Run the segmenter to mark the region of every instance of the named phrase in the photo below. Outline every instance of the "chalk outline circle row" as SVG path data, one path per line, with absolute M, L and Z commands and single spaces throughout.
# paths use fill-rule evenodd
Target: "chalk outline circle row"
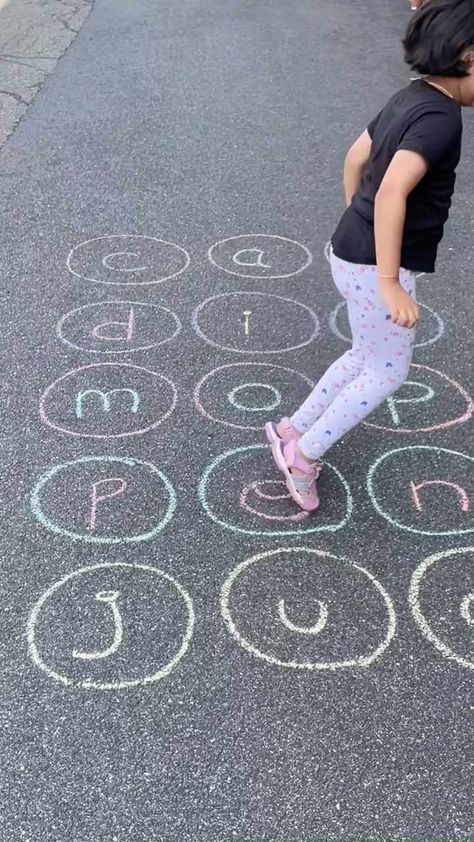
M 71 370 L 62 375 L 50 384 L 41 396 L 39 404 L 39 414 L 42 422 L 56 431 L 79 438 L 84 438 L 108 440 L 144 435 L 159 426 L 171 416 L 177 405 L 178 394 L 175 384 L 164 375 L 141 366 L 128 363 L 116 362 L 102 362 L 100 363 L 91 363 Z M 109 434 L 84 433 L 70 430 L 55 424 L 49 419 L 46 410 L 46 405 L 49 395 L 53 392 L 57 385 L 71 376 L 83 371 L 95 368 L 105 368 L 107 367 L 134 369 L 148 374 L 166 383 L 171 387 L 172 395 L 171 407 L 159 419 L 145 428 L 128 432 Z
M 294 299 L 287 298 L 269 293 L 257 291 L 240 291 L 239 290 L 218 294 L 210 297 L 201 302 L 195 309 L 192 315 L 192 326 L 199 337 L 209 345 L 220 350 L 251 355 L 268 355 L 285 353 L 297 350 L 311 344 L 319 334 L 320 330 L 320 322 L 315 312 L 308 306 Z M 209 338 L 201 329 L 198 321 L 200 312 L 211 302 L 221 298 L 228 298 L 232 296 L 256 296 L 275 299 L 301 307 L 309 313 L 314 325 L 311 336 L 298 344 L 293 346 L 272 350 L 253 350 L 223 345 Z
M 177 504 L 176 493 L 169 479 L 152 463 L 130 457 L 108 456 L 87 456 L 57 464 L 43 474 L 36 483 L 30 495 L 30 505 L 32 513 L 37 522 L 54 533 L 78 541 L 91 544 L 115 545 L 133 543 L 139 543 L 156 538 L 165 528 L 173 517 Z M 159 523 L 152 529 L 147 532 L 134 535 L 114 537 L 99 537 L 75 532 L 59 526 L 44 514 L 41 504 L 42 491 L 55 476 L 65 469 L 81 464 L 95 463 L 118 463 L 133 467 L 137 465 L 142 466 L 160 479 L 163 484 L 168 495 L 168 504 L 166 512 Z
M 240 277 L 250 278 L 260 280 L 283 279 L 298 275 L 310 266 L 314 258 L 308 248 L 299 242 L 290 238 L 277 235 L 261 234 L 243 234 L 222 239 L 213 244 L 208 251 L 208 259 L 216 268 L 220 269 L 228 274 Z M 215 260 L 213 253 L 216 248 L 224 244 L 232 241 L 245 239 L 243 238 L 252 238 L 276 240 L 287 242 L 297 246 L 302 249 L 306 256 L 306 261 L 304 265 L 295 271 L 286 274 L 266 275 L 255 275 L 241 272 L 224 267 Z
M 472 416 L 474 409 L 474 401 L 462 385 L 442 372 L 426 365 L 412 363 L 410 368 L 421 369 L 427 371 L 438 376 L 447 382 L 459 392 L 466 402 L 467 408 L 464 414 L 454 419 L 427 427 L 413 429 L 407 428 L 403 428 L 389 427 L 365 421 L 363 422 L 364 426 L 370 427 L 388 432 L 402 434 L 431 432 L 441 429 L 445 429 L 452 426 L 462 424 L 469 420 Z
M 422 611 L 420 603 L 420 587 L 425 574 L 430 567 L 438 562 L 456 555 L 464 555 L 470 553 L 474 553 L 474 547 L 461 547 L 459 548 L 453 548 L 431 555 L 426 558 L 418 565 L 413 574 L 411 579 L 409 591 L 409 603 L 415 620 L 424 636 L 446 657 L 469 669 L 474 670 L 474 661 L 470 661 L 463 657 L 458 655 L 437 636 L 432 630 Z
M 256 367 L 275 368 L 298 376 L 303 380 L 312 388 L 314 384 L 307 376 L 285 366 L 276 365 L 271 363 L 255 362 L 242 362 L 236 363 L 225 364 L 212 370 L 202 377 L 195 387 L 193 395 L 196 408 L 202 416 L 216 423 L 236 429 L 259 431 L 263 430 L 263 425 L 258 426 L 252 425 L 241 425 L 214 417 L 212 414 L 205 409 L 201 401 L 201 391 L 206 382 L 219 372 L 225 369 L 240 367 Z
M 445 329 L 445 325 L 443 319 L 439 316 L 437 312 L 424 303 L 419 303 L 420 307 L 429 311 L 434 318 L 437 324 L 437 330 L 434 336 L 422 342 L 415 343 L 413 347 L 418 348 L 425 347 L 436 343 L 444 335 Z M 341 340 L 347 343 L 351 343 L 352 340 L 340 331 L 336 321 L 340 311 L 344 307 L 348 305 L 345 299 L 338 303 L 329 316 L 329 326 L 334 335 Z
M 367 667 L 380 657 L 390 644 L 396 632 L 396 615 L 392 600 L 388 593 L 373 575 L 367 569 L 348 559 L 334 555 L 326 551 L 308 547 L 286 547 L 260 553 L 239 563 L 226 579 L 221 589 L 220 603 L 222 616 L 230 633 L 244 650 L 258 658 L 272 665 L 295 669 L 315 671 L 330 670 L 334 671 L 341 668 Z M 323 662 L 310 662 L 284 661 L 263 652 L 242 636 L 233 620 L 229 605 L 229 600 L 233 585 L 242 571 L 267 558 L 289 553 L 304 553 L 323 558 L 329 559 L 347 564 L 357 570 L 368 578 L 382 597 L 388 614 L 388 629 L 383 641 L 372 654 L 345 661 Z
M 174 278 L 180 275 L 189 267 L 190 261 L 190 255 L 184 248 L 170 241 L 146 235 L 128 234 L 110 234 L 92 238 L 78 244 L 71 249 L 66 260 L 66 265 L 69 271 L 75 276 L 81 279 L 94 283 L 117 286 L 146 286 L 155 285 Z M 119 239 L 132 239 L 151 240 L 160 244 L 173 247 L 183 255 L 185 259 L 184 266 L 171 274 L 160 277 L 150 281 L 131 281 L 125 282 L 119 281 L 101 280 L 83 275 L 72 268 L 71 261 L 76 251 L 82 247 L 94 242 L 98 242 L 102 240 Z
M 344 490 L 346 498 L 346 510 L 343 518 L 338 523 L 299 529 L 287 530 L 264 530 L 248 529 L 234 525 L 218 517 L 212 510 L 207 499 L 207 488 L 210 477 L 220 464 L 233 456 L 244 452 L 268 450 L 268 445 L 257 444 L 257 445 L 242 446 L 228 450 L 222 453 L 207 466 L 199 481 L 198 488 L 198 498 L 204 511 L 213 522 L 224 528 L 236 533 L 265 537 L 282 537 L 323 532 L 335 532 L 345 527 L 351 518 L 354 506 L 353 498 L 349 485 L 343 475 L 334 465 L 325 460 L 324 467 L 332 471 L 340 481 Z
M 474 463 L 474 458 L 466 454 L 445 448 L 426 445 L 412 445 L 393 449 L 382 454 L 370 467 L 367 477 L 367 491 L 372 504 L 377 513 L 393 526 L 408 532 L 415 534 L 431 536 L 446 536 L 468 534 L 474 532 L 474 525 L 465 529 L 443 530 L 432 531 L 424 530 L 403 524 L 383 510 L 379 503 L 374 490 L 374 478 L 378 468 L 384 461 L 395 454 L 402 453 L 408 451 L 429 451 L 457 456 L 463 459 Z
M 170 674 L 187 652 L 193 635 L 195 623 L 195 615 L 193 601 L 189 594 L 175 578 L 159 569 L 143 563 L 112 562 L 104 562 L 80 568 L 66 575 L 52 585 L 48 589 L 35 604 L 28 619 L 27 630 L 28 652 L 35 665 L 53 679 L 68 686 L 81 687 L 85 689 L 113 690 L 118 689 L 126 689 L 137 686 L 151 684 Z M 187 611 L 187 623 L 185 633 L 179 650 L 169 663 L 152 675 L 143 678 L 117 682 L 102 682 L 85 680 L 75 681 L 52 669 L 43 661 L 36 645 L 35 632 L 37 621 L 43 606 L 55 592 L 70 580 L 93 571 L 104 569 L 119 569 L 126 568 L 134 570 L 143 570 L 157 575 L 172 584 L 184 601 Z
M 182 329 L 182 323 L 176 314 L 171 310 L 161 305 L 135 301 L 113 300 L 104 300 L 95 302 L 70 310 L 61 317 L 56 326 L 56 336 L 66 345 L 76 350 L 87 353 L 109 355 L 129 354 L 152 349 L 172 341 L 179 335 Z M 64 336 L 63 331 L 63 327 L 69 318 L 82 311 L 100 306 L 107 306 L 110 305 L 128 305 L 136 307 L 145 307 L 162 310 L 171 316 L 175 322 L 175 330 L 173 334 L 166 338 L 149 344 L 137 347 L 114 350 L 104 350 L 88 348 L 76 344 Z

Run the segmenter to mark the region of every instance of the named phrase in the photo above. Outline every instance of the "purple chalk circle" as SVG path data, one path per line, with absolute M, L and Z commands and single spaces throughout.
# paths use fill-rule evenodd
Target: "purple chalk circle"
M 39 416 L 45 424 L 64 434 L 79 437 L 101 439 L 117 439 L 132 436 L 140 436 L 153 430 L 170 417 L 177 403 L 177 391 L 173 382 L 163 375 L 140 366 L 125 363 L 105 362 L 90 364 L 67 372 L 50 384 L 41 397 L 39 405 Z
M 138 285 L 150 285 L 173 279 L 185 271 L 191 261 L 187 251 L 179 245 L 152 236 L 115 234 L 96 237 L 82 242 L 71 249 L 66 262 L 68 270 L 78 278 L 94 283 L 129 286 Z
M 208 372 L 197 384 L 194 391 L 194 399 L 197 410 L 207 419 L 235 429 L 262 431 L 266 422 L 283 413 L 281 403 L 283 394 L 287 405 L 302 402 L 313 385 L 312 381 L 304 375 L 290 368 L 261 362 L 243 362 L 223 365 Z
M 56 333 L 59 339 L 71 348 L 93 354 L 115 355 L 131 353 L 153 349 L 171 341 L 177 337 L 182 327 L 179 318 L 170 310 L 160 305 L 129 301 L 101 301 L 81 306 L 63 315 L 57 324 Z
M 224 239 L 211 246 L 208 252 L 208 258 L 215 267 L 231 275 L 255 279 L 285 279 L 303 272 L 312 262 L 312 255 L 308 248 L 299 242 L 283 236 L 263 234 L 245 234 Z
M 221 350 L 249 355 L 272 355 L 296 350 L 310 344 L 319 334 L 320 326 L 317 315 L 310 307 L 295 300 L 267 293 L 251 291 L 238 291 L 215 295 L 201 302 L 195 310 L 192 317 L 193 327 L 199 337 L 208 344 Z

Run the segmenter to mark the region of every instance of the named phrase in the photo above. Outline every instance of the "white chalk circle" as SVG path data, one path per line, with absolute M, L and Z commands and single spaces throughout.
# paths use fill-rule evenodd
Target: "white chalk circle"
M 220 602 L 223 619 L 230 634 L 245 651 L 273 666 L 312 671 L 366 668 L 376 661 L 387 649 L 396 632 L 396 615 L 391 598 L 377 579 L 365 568 L 349 560 L 318 549 L 303 547 L 290 547 L 264 552 L 247 559 L 236 566 L 222 586 Z
M 112 285 L 148 285 L 157 284 L 176 277 L 186 270 L 190 262 L 190 257 L 187 251 L 179 245 L 158 238 L 141 235 L 124 235 L 120 234 L 96 237 L 80 243 L 71 250 L 66 261 L 69 271 L 77 277 L 91 282 Z
M 388 451 L 378 458 L 369 469 L 367 480 L 368 494 L 377 513 L 393 526 L 412 533 L 435 536 L 468 534 L 474 531 L 474 457 L 460 452 L 428 445 L 414 445 Z
M 308 248 L 299 242 L 282 236 L 261 234 L 245 234 L 224 239 L 214 244 L 208 251 L 208 256 L 211 263 L 229 274 L 241 277 L 257 279 L 285 279 L 303 272 L 312 262 L 312 255 Z
M 297 350 L 310 344 L 319 335 L 320 325 L 316 313 L 306 305 L 295 300 L 271 294 L 252 291 L 241 291 L 215 295 L 203 301 L 195 310 L 192 317 L 193 328 L 201 339 L 211 346 L 225 351 L 256 355 L 280 354 L 286 352 Z
M 336 532 L 345 527 L 351 518 L 353 507 L 353 499 L 348 483 L 336 467 L 326 461 L 319 485 L 323 490 L 321 508 L 311 517 L 298 519 L 294 516 L 306 513 L 296 512 L 293 501 L 281 494 L 273 495 L 262 493 L 260 489 L 275 479 L 275 471 L 270 448 L 265 445 L 250 445 L 229 450 L 219 455 L 205 470 L 198 485 L 198 497 L 204 510 L 213 522 L 224 528 L 237 533 L 265 537 L 285 536 L 324 532 Z M 250 501 L 250 492 L 257 493 L 260 499 L 258 510 Z M 275 523 L 282 528 L 275 529 Z
M 45 424 L 59 432 L 76 437 L 99 439 L 115 439 L 146 434 L 156 428 L 172 414 L 177 404 L 177 391 L 173 382 L 163 375 L 140 366 L 116 362 L 106 362 L 91 364 L 69 371 L 50 384 L 41 397 L 39 405 L 40 418 Z
M 42 475 L 33 488 L 30 500 L 32 515 L 44 528 L 73 540 L 96 544 L 117 545 L 147 541 L 157 538 L 169 523 L 175 512 L 177 500 L 173 486 L 166 476 L 152 463 L 126 457 L 110 456 L 87 456 L 56 465 Z
M 430 329 L 431 334 L 428 338 L 420 340 L 414 344 L 415 348 L 425 347 L 436 343 L 443 335 L 445 331 L 445 326 L 443 320 L 433 309 L 426 305 L 419 302 L 420 308 L 428 314 L 432 323 L 432 330 Z M 329 320 L 329 326 L 336 337 L 347 343 L 351 343 L 351 338 L 339 325 L 342 311 L 347 312 L 347 302 L 344 300 L 339 302 L 330 315 Z M 423 329 L 425 318 L 422 311 L 421 318 L 421 324 L 417 331 L 419 335 Z
M 177 666 L 188 650 L 195 626 L 195 614 L 191 597 L 178 581 L 163 571 L 145 564 L 119 562 L 97 564 L 74 571 L 53 584 L 36 603 L 29 617 L 27 632 L 29 654 L 35 665 L 50 678 L 70 687 L 101 690 L 118 690 L 148 685 L 167 677 Z
M 56 336 L 70 348 L 93 354 L 119 355 L 149 350 L 170 342 L 177 337 L 182 328 L 181 322 L 174 312 L 160 305 L 129 301 L 103 301 L 85 305 L 72 310 L 62 316 L 56 327 Z
M 447 550 L 428 557 L 418 566 L 412 576 L 409 593 L 409 602 L 415 620 L 424 635 L 436 648 L 444 656 L 469 669 L 474 670 L 472 639 L 474 584 L 474 547 L 462 547 Z
M 290 368 L 266 363 L 243 362 L 223 365 L 207 373 L 196 386 L 194 392 L 194 399 L 196 407 L 201 414 L 209 420 L 237 429 L 252 430 L 256 431 L 263 430 L 265 423 L 273 418 L 273 414 L 281 403 L 281 394 L 285 394 L 285 398 L 289 405 L 296 405 L 306 398 L 313 385 L 312 381 L 304 375 Z M 258 424 L 254 422 L 258 413 Z

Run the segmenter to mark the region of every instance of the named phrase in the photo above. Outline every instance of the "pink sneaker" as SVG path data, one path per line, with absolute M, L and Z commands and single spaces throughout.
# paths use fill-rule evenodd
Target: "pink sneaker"
M 277 425 L 273 422 L 267 422 L 265 425 L 265 431 L 268 442 L 273 445 L 275 442 L 285 444 L 293 439 L 298 438 L 298 436 L 292 426 L 289 418 L 286 417 L 280 420 L 280 424 L 283 428 L 283 434 L 281 437 L 277 430 Z
M 287 488 L 295 502 L 305 511 L 315 511 L 319 506 L 319 500 L 316 483 L 321 471 L 322 466 L 320 462 L 308 463 L 299 455 L 297 447 L 298 441 L 293 439 L 285 444 L 279 444 L 272 445 L 272 450 L 276 464 L 285 475 Z M 304 472 L 300 475 L 294 473 L 294 469 Z

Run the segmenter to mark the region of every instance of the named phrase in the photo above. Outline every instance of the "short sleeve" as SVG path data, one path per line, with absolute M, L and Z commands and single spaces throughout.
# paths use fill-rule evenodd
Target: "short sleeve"
M 405 131 L 398 146 L 398 150 L 405 150 L 417 152 L 426 160 L 429 169 L 438 164 L 447 154 L 455 152 L 460 143 L 462 131 L 462 123 L 460 115 L 441 110 L 426 112 L 418 117 Z
M 381 112 L 368 124 L 367 129 L 367 131 L 371 139 L 373 139 L 376 127 L 382 112 Z

